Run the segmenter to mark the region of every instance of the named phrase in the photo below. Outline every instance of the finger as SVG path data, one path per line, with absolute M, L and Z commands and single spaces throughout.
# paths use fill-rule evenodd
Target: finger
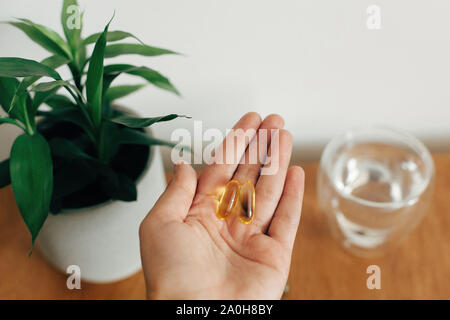
M 290 250 L 292 250 L 294 243 L 300 219 L 304 189 L 304 172 L 302 168 L 297 166 L 293 166 L 288 171 L 282 197 L 271 222 L 269 227 L 268 234 L 270 236 L 284 245 Z
M 193 200 L 196 191 L 197 181 L 197 176 L 195 171 L 191 165 L 182 162 L 174 166 L 174 176 L 164 192 L 160 197 L 148 216 L 158 218 L 165 221 L 174 220 L 183 221 L 187 215 Z
M 232 178 L 240 182 L 250 181 L 255 185 L 261 169 L 261 160 L 264 160 L 267 154 L 268 146 L 270 145 L 271 137 L 271 129 L 281 129 L 284 125 L 284 121 L 282 117 L 275 114 L 273 114 L 266 117 L 259 128 L 255 139 L 251 141 L 246 151 L 244 156 L 235 173 Z
M 268 155 L 269 162 L 264 165 L 263 169 L 267 171 L 261 171 L 261 175 L 255 187 L 256 197 L 255 217 L 253 223 L 256 228 L 261 232 L 265 233 L 272 218 L 274 212 L 278 205 L 283 189 L 292 151 L 292 135 L 286 130 L 279 130 L 278 138 L 276 134 L 273 136 L 271 146 Z
M 209 194 L 215 191 L 218 187 L 223 186 L 230 180 L 236 170 L 237 166 L 249 143 L 254 136 L 261 123 L 261 118 L 256 112 L 250 112 L 243 116 L 236 124 L 221 144 L 216 150 L 215 158 L 215 162 L 205 167 L 199 179 L 198 188 L 198 193 L 203 194 Z M 227 150 L 227 145 L 232 147 L 232 149 Z M 233 161 L 228 161 L 233 159 Z

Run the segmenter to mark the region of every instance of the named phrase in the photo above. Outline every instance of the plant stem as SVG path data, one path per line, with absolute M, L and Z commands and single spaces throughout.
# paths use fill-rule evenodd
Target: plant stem
M 81 78 L 81 73 L 73 63 L 71 63 L 68 65 L 73 77 L 73 79 L 78 90 L 82 91 Z
M 102 134 L 102 124 L 95 126 L 89 113 L 85 107 L 85 105 L 82 101 L 82 97 L 77 96 L 71 89 L 69 86 L 64 86 L 69 92 L 75 100 L 89 124 L 91 129 L 91 133 L 88 133 L 91 138 L 96 146 L 98 159 L 102 162 L 105 162 L 104 147 L 103 139 Z M 89 60 L 88 58 L 81 68 L 81 72 L 74 63 L 67 64 L 72 74 L 74 82 L 79 91 L 82 92 L 83 88 L 81 82 L 82 71 Z
M 93 142 L 96 145 L 99 158 L 100 160 L 100 155 L 104 152 L 100 151 L 103 149 L 101 145 L 102 145 L 101 138 L 101 127 L 100 129 L 96 127 L 95 127 L 89 114 L 84 104 L 80 99 L 72 90 L 69 86 L 64 86 L 65 89 L 69 92 L 76 102 L 82 112 L 82 113 L 88 122 L 89 126 L 89 132 L 86 132 Z
M 108 162 L 105 151 L 105 143 L 104 139 L 105 131 L 105 122 L 102 121 L 98 128 L 97 143 L 96 142 L 97 148 L 97 154 L 99 161 L 105 164 Z
M 30 135 L 34 135 L 35 131 L 34 129 L 34 125 L 31 122 L 29 116 L 27 107 L 25 103 L 23 105 L 23 111 L 25 123 L 27 133 Z
M 73 92 L 69 86 L 64 86 L 65 89 L 69 92 L 76 102 L 77 104 L 80 108 L 83 114 L 86 118 L 92 128 L 94 128 L 94 125 L 90 116 L 85 108 L 84 104 L 82 102 L 78 96 Z

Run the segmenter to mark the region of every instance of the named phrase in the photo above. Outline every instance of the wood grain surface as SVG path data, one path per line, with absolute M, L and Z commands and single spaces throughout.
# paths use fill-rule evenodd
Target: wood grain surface
M 317 163 L 303 164 L 306 174 L 306 187 L 302 217 L 292 259 L 291 270 L 288 283 L 289 289 L 283 298 L 288 299 L 450 299 L 450 154 L 434 155 L 436 167 L 436 182 L 432 205 L 427 215 L 406 241 L 382 257 L 374 259 L 358 258 L 347 253 L 330 237 L 323 214 L 319 211 L 316 199 L 316 185 Z M 67 275 L 60 273 L 51 267 L 37 250 L 28 258 L 30 238 L 15 204 L 11 187 L 0 189 L 0 299 L 145 299 L 145 287 L 142 271 L 125 280 L 109 284 L 92 284 L 82 282 L 82 290 L 68 290 L 66 286 Z M 367 267 L 373 263 L 381 267 L 381 290 L 370 290 L 366 288 Z

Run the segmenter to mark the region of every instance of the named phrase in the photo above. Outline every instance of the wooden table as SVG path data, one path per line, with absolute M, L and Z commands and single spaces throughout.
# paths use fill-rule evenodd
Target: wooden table
M 343 251 L 329 235 L 323 215 L 318 208 L 316 198 L 316 181 L 317 163 L 303 164 L 306 174 L 306 189 L 304 201 L 302 219 L 296 241 L 288 284 L 290 289 L 285 295 L 285 299 L 450 299 L 450 154 L 434 155 L 436 167 L 436 186 L 431 209 L 419 226 L 404 243 L 381 258 L 373 259 L 364 259 L 355 257 Z M 82 283 L 82 289 L 69 291 L 66 287 L 67 276 L 53 269 L 36 250 L 30 259 L 27 255 L 30 241 L 28 233 L 16 207 L 11 188 L 0 189 L 0 299 L 145 299 L 145 289 L 142 271 L 124 281 L 103 285 Z M 381 290 L 369 290 L 366 286 L 367 277 L 366 268 L 373 263 L 381 267 Z

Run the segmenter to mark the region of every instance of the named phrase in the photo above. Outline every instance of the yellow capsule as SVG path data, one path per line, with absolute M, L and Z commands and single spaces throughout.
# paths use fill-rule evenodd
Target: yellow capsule
M 249 224 L 253 220 L 255 211 L 255 191 L 253 183 L 251 181 L 247 181 L 240 185 L 239 194 L 239 206 L 238 210 L 239 216 L 240 221 L 245 224 Z
M 218 205 L 216 214 L 218 218 L 224 220 L 228 218 L 239 201 L 239 182 L 235 180 L 230 180 L 225 187 L 225 189 L 221 197 Z

